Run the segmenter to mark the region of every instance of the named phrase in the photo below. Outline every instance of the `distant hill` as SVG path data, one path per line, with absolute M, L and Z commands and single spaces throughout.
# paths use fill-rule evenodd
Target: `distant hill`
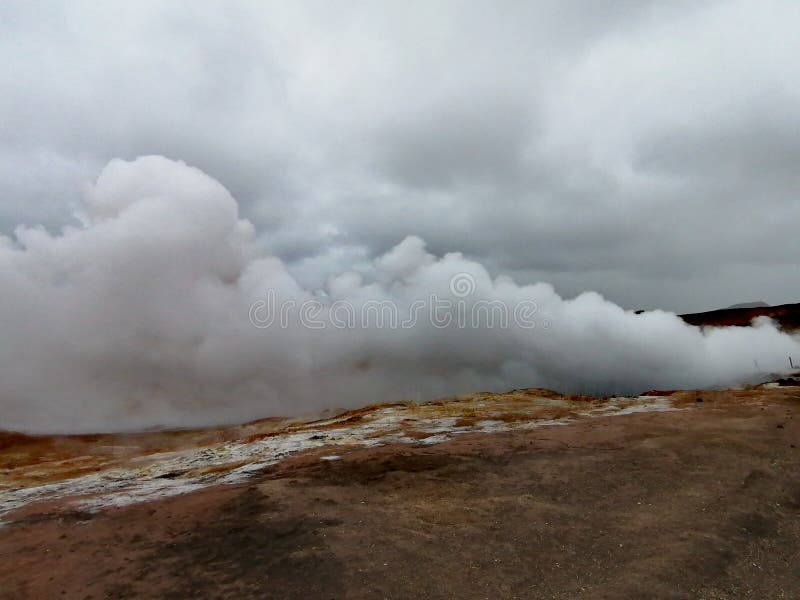
M 735 304 L 726 308 L 729 309 L 754 308 L 770 307 L 770 305 L 765 302 L 761 301 L 755 301 L 751 302 L 747 302 Z
M 759 316 L 767 316 L 775 320 L 783 330 L 800 331 L 800 303 L 775 306 L 760 305 L 756 306 L 747 306 L 737 305 L 729 308 L 698 313 L 680 315 L 685 322 L 697 326 L 749 326 L 752 320 Z

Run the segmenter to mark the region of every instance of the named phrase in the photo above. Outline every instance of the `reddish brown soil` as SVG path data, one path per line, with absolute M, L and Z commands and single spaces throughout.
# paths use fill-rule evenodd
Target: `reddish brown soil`
M 671 398 L 686 410 L 589 419 L 566 425 L 510 433 L 464 436 L 437 446 L 388 446 L 380 448 L 336 448 L 341 461 L 321 462 L 326 448 L 296 456 L 238 486 L 218 486 L 187 495 L 94 514 L 38 513 L 0 530 L 0 598 L 92 598 L 461 599 L 539 598 L 582 599 L 795 599 L 800 597 L 800 423 L 800 388 L 740 392 L 675 393 Z
M 728 309 L 723 309 L 705 312 L 680 315 L 683 320 L 692 325 L 701 326 L 749 326 L 754 318 L 761 316 L 768 316 L 775 320 L 782 329 L 793 331 L 800 330 L 800 304 L 787 304 L 771 307 L 763 307 Z
M 295 420 L 281 418 L 267 418 L 236 426 L 188 430 L 164 430 L 134 433 L 118 433 L 71 435 L 31 435 L 13 432 L 0 431 L 0 493 L 8 481 L 33 485 L 85 474 L 118 465 L 125 465 L 133 458 L 155 453 L 201 447 L 232 440 L 247 439 L 255 432 L 262 436 L 274 431 L 280 431 Z

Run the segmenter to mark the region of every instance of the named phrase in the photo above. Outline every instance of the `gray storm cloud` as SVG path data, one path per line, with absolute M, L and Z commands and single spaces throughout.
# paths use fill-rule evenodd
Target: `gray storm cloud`
M 778 304 L 798 301 L 800 152 L 799 3 L 791 0 L 617 1 L 546 0 L 507 3 L 501 11 L 489 2 L 433 0 L 422 10 L 409 2 L 253 2 L 248 0 L 173 2 L 98 2 L 90 0 L 2 1 L 0 9 L 0 233 L 10 235 L 18 223 L 41 224 L 54 232 L 69 222 L 81 202 L 80 183 L 92 179 L 111 159 L 156 154 L 181 158 L 219 180 L 238 201 L 241 213 L 256 226 L 260 248 L 281 260 L 303 287 L 321 288 L 328 274 L 356 267 L 363 269 L 409 234 L 420 236 L 436 256 L 456 251 L 522 283 L 549 281 L 567 297 L 594 289 L 624 308 L 696 312 L 753 298 Z
M 128 162 L 113 159 L 86 193 L 80 217 L 83 225 L 52 234 L 42 228 L 18 227 L 12 237 L 0 237 L 0 323 L 4 337 L 0 350 L 0 428 L 42 432 L 126 430 L 163 426 L 194 426 L 387 400 L 424 399 L 457 392 L 539 385 L 572 392 L 635 393 L 652 387 L 692 387 L 734 383 L 764 370 L 783 369 L 788 354 L 800 355 L 800 341 L 764 321 L 753 327 L 706 331 L 688 326 L 672 313 L 657 311 L 635 315 L 591 292 L 565 300 L 548 284 L 519 285 L 456 252 L 434 257 L 420 238 L 411 235 L 361 269 L 330 275 L 324 290 L 304 290 L 279 258 L 263 254 L 253 225 L 240 217 L 237 203 L 221 183 L 192 167 L 155 155 Z

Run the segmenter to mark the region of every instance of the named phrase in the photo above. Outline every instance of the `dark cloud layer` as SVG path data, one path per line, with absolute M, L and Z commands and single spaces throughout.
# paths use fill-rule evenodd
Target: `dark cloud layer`
M 363 266 L 411 234 L 421 236 L 435 255 L 460 250 L 498 274 L 510 274 L 520 282 L 551 281 L 565 297 L 593 288 L 624 306 L 690 311 L 757 299 L 775 303 L 798 300 L 799 212 L 797 198 L 800 151 L 799 6 L 789 0 L 760 2 L 543 2 L 499 7 L 479 2 L 407 4 L 141 2 L 3 2 L 0 12 L 0 228 L 8 234 L 19 222 L 55 230 L 81 210 L 82 189 L 111 158 L 158 154 L 188 161 L 222 183 L 240 203 L 242 213 L 256 225 L 263 251 L 277 254 L 305 286 L 320 287 L 330 273 Z

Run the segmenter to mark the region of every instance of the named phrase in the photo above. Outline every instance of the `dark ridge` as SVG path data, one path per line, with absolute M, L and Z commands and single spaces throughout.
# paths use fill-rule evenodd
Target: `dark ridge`
M 682 319 L 690 325 L 719 327 L 724 326 L 750 326 L 753 319 L 760 316 L 767 316 L 776 321 L 783 330 L 792 331 L 800 330 L 800 303 L 794 303 L 770 307 L 729 308 L 705 312 L 680 315 Z

